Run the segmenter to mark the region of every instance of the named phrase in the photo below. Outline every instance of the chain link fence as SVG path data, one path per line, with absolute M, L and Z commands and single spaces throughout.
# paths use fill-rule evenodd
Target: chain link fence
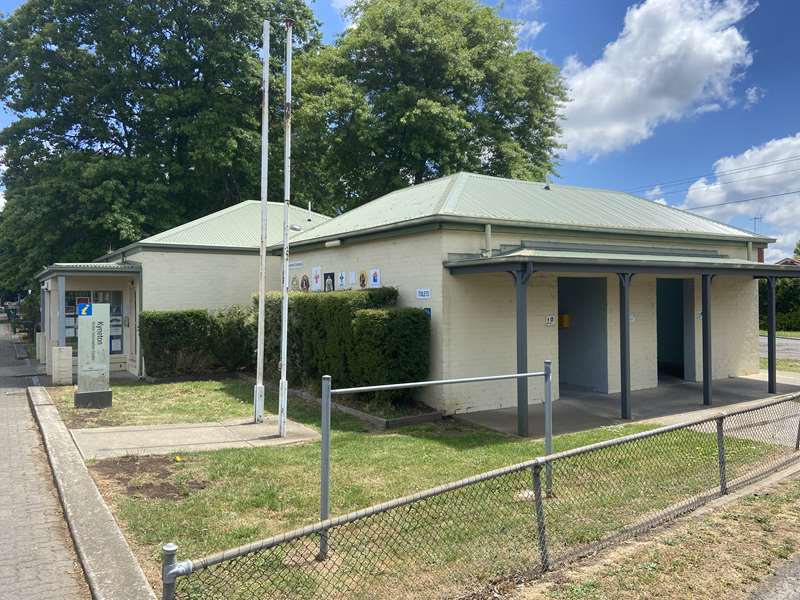
M 175 546 L 165 547 L 165 600 L 301 598 L 479 598 L 503 582 L 523 580 L 667 521 L 711 499 L 760 478 L 796 460 L 800 454 L 800 394 L 793 394 L 741 409 L 554 454 L 459 481 L 195 561 L 174 562 Z M 549 469 L 552 474 L 552 490 L 543 484 Z

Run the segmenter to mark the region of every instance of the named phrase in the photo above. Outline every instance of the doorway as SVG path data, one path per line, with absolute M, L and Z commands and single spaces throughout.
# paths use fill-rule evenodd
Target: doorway
M 558 339 L 559 383 L 608 394 L 607 325 L 607 278 L 578 278 L 560 277 L 558 281 L 558 301 L 559 323 Z
M 694 322 L 693 318 L 694 294 L 694 280 L 674 279 L 657 279 L 656 315 L 657 319 L 657 364 L 659 385 L 682 381 L 695 381 L 694 359 Z

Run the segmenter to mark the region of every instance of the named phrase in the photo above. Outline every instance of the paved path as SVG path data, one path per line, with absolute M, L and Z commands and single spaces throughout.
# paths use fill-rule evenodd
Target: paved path
M 800 339 L 784 338 L 778 338 L 776 341 L 777 355 L 779 359 L 783 359 L 800 360 Z M 766 357 L 767 355 L 767 336 L 760 336 L 760 350 L 761 356 Z
M 55 489 L 50 469 L 37 427 L 32 417 L 24 389 L 31 381 L 26 377 L 0 376 L 0 600 L 83 600 L 91 597 L 83 577 Z M 13 352 L 8 324 L 0 322 L 0 366 L 7 367 L 18 365 Z
M 266 416 L 263 423 L 255 424 L 250 420 L 233 420 L 221 422 L 139 426 L 125 426 L 77 429 L 71 430 L 71 434 L 84 460 L 136 455 L 171 454 L 177 452 L 204 451 L 224 449 L 287 445 L 318 440 L 321 436 L 317 431 L 291 420 L 286 421 L 286 438 L 277 436 L 277 416 Z
M 781 566 L 775 574 L 775 575 L 764 581 L 754 592 L 751 596 L 751 600 L 800 600 L 800 555 L 789 562 Z

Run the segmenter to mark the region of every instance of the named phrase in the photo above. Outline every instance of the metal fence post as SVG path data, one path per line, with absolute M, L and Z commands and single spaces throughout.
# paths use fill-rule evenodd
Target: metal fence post
M 721 416 L 716 419 L 717 433 L 717 443 L 719 468 L 720 492 L 723 495 L 727 494 L 726 467 L 726 460 L 724 434 L 724 416 Z
M 798 421 L 798 427 L 795 446 L 795 451 L 796 451 L 800 450 L 800 421 Z
M 322 379 L 322 391 L 321 404 L 322 410 L 321 429 L 321 462 L 320 485 L 320 520 L 325 522 L 329 517 L 329 508 L 330 502 L 329 498 L 330 484 L 330 425 L 331 403 L 331 376 L 325 375 Z M 327 559 L 328 547 L 328 530 L 323 530 L 320 535 L 320 547 L 317 559 L 321 561 Z
M 173 543 L 167 543 L 162 546 L 162 600 L 174 600 L 175 596 L 176 578 L 172 575 L 167 575 L 170 568 L 175 565 L 176 561 L 177 545 Z
M 541 484 L 541 466 L 538 462 L 532 468 L 535 508 L 537 524 L 537 535 L 542 571 L 545 572 L 550 568 L 546 533 L 544 507 L 543 504 Z
M 552 439 L 553 435 L 552 416 L 552 360 L 544 360 L 544 413 L 545 421 L 544 425 L 545 431 L 545 454 L 549 455 L 553 453 L 553 446 Z M 548 461 L 545 467 L 546 474 L 545 485 L 545 493 L 548 498 L 552 497 L 552 463 Z

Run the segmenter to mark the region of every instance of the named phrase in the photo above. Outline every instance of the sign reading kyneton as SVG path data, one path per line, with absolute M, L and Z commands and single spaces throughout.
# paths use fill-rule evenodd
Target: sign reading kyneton
M 75 394 L 75 408 L 103 408 L 112 406 L 112 393 L 109 386 L 109 336 L 110 304 L 77 304 L 78 344 L 78 388 Z

